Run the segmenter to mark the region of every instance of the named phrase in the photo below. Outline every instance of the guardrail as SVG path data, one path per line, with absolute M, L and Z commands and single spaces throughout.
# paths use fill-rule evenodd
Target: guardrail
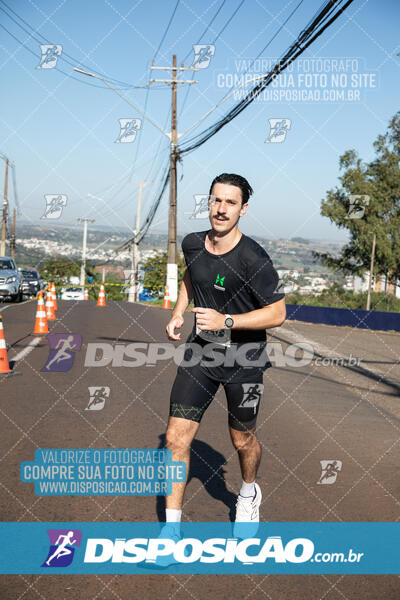
M 347 326 L 357 328 L 375 330 L 387 331 L 391 330 L 400 332 L 400 313 L 393 312 L 373 311 L 369 311 L 357 309 L 324 307 L 303 305 L 290 305 L 286 305 L 287 311 L 287 319 L 315 323 L 338 326 Z

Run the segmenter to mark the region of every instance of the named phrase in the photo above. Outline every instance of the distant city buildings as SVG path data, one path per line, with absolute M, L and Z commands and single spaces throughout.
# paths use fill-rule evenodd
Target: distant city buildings
M 61 242 L 58 240 L 53 240 L 34 238 L 23 238 L 18 241 L 19 244 L 27 249 L 37 250 L 49 255 L 58 256 L 64 256 L 80 258 L 82 254 L 82 248 L 71 244 Z M 105 249 L 99 246 L 94 248 L 87 247 L 86 259 L 99 261 L 102 263 L 125 264 L 131 261 L 131 254 L 128 249 L 117 254 L 113 248 Z M 157 250 L 152 249 L 139 251 L 139 258 L 142 262 L 154 254 Z
M 400 279 L 395 280 L 394 282 L 390 282 L 387 275 L 379 275 L 377 276 L 373 276 L 372 281 L 372 291 L 377 292 L 385 292 L 393 294 L 400 299 Z M 352 290 L 356 293 L 360 292 L 364 292 L 368 290 L 370 276 L 369 271 L 362 276 L 355 276 L 351 275 L 346 277 L 345 289 Z
M 301 248 L 298 242 L 281 240 L 260 240 L 261 245 L 265 247 L 272 257 L 275 264 L 284 264 L 276 269 L 286 294 L 295 293 L 302 295 L 319 295 L 325 290 L 329 289 L 336 281 L 340 281 L 343 289 L 356 293 L 368 291 L 370 273 L 366 272 L 363 277 L 352 275 L 336 278 L 332 272 L 328 271 L 324 272 L 312 270 L 311 261 L 312 246 L 306 245 Z M 127 239 L 120 235 L 112 235 L 99 243 L 99 233 L 89 232 L 89 245 L 87 249 L 87 259 L 97 262 L 96 269 L 108 273 L 116 273 L 122 277 L 124 268 L 131 266 L 131 251 L 127 249 L 123 251 L 114 251 Z M 81 244 L 74 241 L 68 242 L 61 241 L 63 237 L 50 232 L 51 239 L 41 239 L 37 237 L 22 237 L 18 239 L 18 244 L 29 250 L 34 250 L 52 256 L 66 256 L 70 258 L 80 260 L 82 253 Z M 386 276 L 373 277 L 372 291 L 391 293 L 400 298 L 400 280 L 391 283 Z M 165 251 L 163 236 L 157 235 L 152 241 L 153 247 L 139 250 L 139 260 L 142 264 L 157 253 Z M 298 267 L 290 266 L 294 261 L 291 255 L 296 255 Z M 287 255 L 287 267 L 283 255 Z
M 291 293 L 296 292 L 300 294 L 300 295 L 311 294 L 319 295 L 324 290 L 329 288 L 330 286 L 328 275 L 323 275 L 311 272 L 306 275 L 295 269 L 277 269 L 278 274 L 284 285 L 285 293 Z

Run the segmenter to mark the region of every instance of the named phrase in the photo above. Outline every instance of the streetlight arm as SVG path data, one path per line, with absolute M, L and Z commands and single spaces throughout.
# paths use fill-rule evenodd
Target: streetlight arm
M 156 123 L 134 104 L 124 96 L 116 89 L 105 79 L 95 74 L 88 72 L 74 66 L 75 71 L 88 76 L 98 79 L 104 83 L 126 102 L 136 110 L 148 121 L 156 128 L 167 137 L 170 135 L 167 133 Z

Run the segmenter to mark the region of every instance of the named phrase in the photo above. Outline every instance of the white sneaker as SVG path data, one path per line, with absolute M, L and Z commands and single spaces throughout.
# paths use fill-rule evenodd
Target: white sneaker
M 233 536 L 244 539 L 247 538 L 252 537 L 257 533 L 259 525 L 259 507 L 261 503 L 262 497 L 261 489 L 257 483 L 255 483 L 255 495 L 252 497 L 242 497 L 239 493 L 236 504 L 236 516 L 233 531 Z

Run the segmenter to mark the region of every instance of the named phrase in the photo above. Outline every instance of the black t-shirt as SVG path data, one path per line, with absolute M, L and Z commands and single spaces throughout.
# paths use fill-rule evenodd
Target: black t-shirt
M 212 308 L 223 314 L 235 315 L 252 311 L 274 303 L 284 297 L 278 275 L 267 252 L 254 240 L 243 234 L 236 246 L 226 253 L 218 255 L 208 252 L 205 247 L 206 231 L 190 233 L 182 240 L 182 248 L 193 290 L 195 307 Z M 208 376 L 221 382 L 250 382 L 253 375 L 257 375 L 271 365 L 266 354 L 266 330 L 222 330 L 218 332 L 196 332 L 196 319 L 187 343 L 198 344 L 203 348 L 208 345 L 208 351 L 216 350 L 207 358 L 203 352 L 200 367 Z M 188 361 L 191 355 L 190 351 L 186 351 L 184 361 Z M 240 354 L 239 349 L 246 350 L 245 354 Z M 211 357 L 213 365 L 207 366 Z M 223 365 L 219 364 L 223 355 Z

